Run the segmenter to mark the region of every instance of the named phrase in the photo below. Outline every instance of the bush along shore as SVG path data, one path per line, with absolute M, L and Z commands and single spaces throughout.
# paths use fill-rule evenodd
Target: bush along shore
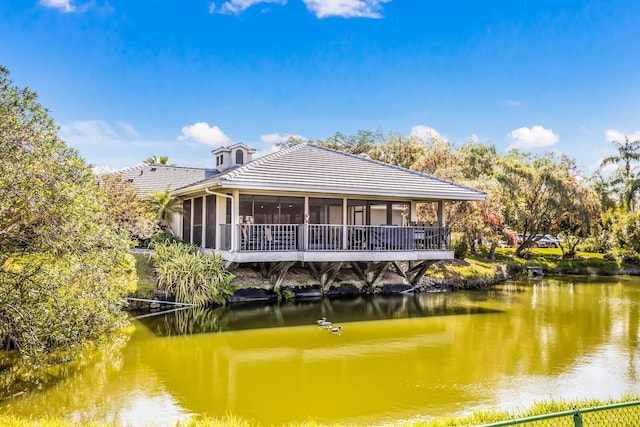
M 561 249 L 535 249 L 528 253 L 526 258 L 515 258 L 511 248 L 498 249 L 493 260 L 487 258 L 487 254 L 481 251 L 468 255 L 463 259 L 439 261 L 430 266 L 416 286 L 412 286 L 398 271 L 402 263 L 390 267 L 374 286 L 366 286 L 348 266 L 341 269 L 331 285 L 323 288 L 307 267 L 297 265 L 291 268 L 280 285 L 275 288 L 263 275 L 257 266 L 244 266 L 229 272 L 223 272 L 221 261 L 207 262 L 207 256 L 196 255 L 194 251 L 187 248 L 185 256 L 190 256 L 189 265 L 200 265 L 201 276 L 207 271 L 212 271 L 218 280 L 198 282 L 193 279 L 179 279 L 179 272 L 184 263 L 174 263 L 174 269 L 166 265 L 166 257 L 155 255 L 151 252 L 135 254 L 139 280 L 138 291 L 131 296 L 155 301 L 152 302 L 130 300 L 129 309 L 135 310 L 162 309 L 169 307 L 162 301 L 176 301 L 175 286 L 171 287 L 170 280 L 175 280 L 190 291 L 197 289 L 200 293 L 197 299 L 189 299 L 179 295 L 177 301 L 192 303 L 196 302 L 201 305 L 263 300 L 271 301 L 319 297 L 323 296 L 336 297 L 355 296 L 365 294 L 397 294 L 411 292 L 434 292 L 484 289 L 506 280 L 527 278 L 532 267 L 547 275 L 640 275 L 640 266 L 632 263 L 594 253 L 579 253 L 573 259 L 563 259 Z M 164 245 L 160 250 L 166 253 L 167 249 Z M 173 251 L 182 251 L 174 246 Z

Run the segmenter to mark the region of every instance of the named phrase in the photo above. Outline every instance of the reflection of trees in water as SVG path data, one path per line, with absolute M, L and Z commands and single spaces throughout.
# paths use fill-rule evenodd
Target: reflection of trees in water
M 0 373 L 0 393 L 4 396 L 24 392 L 12 399 L 0 400 L 0 411 L 25 416 L 32 414 L 47 414 L 67 417 L 71 414 L 83 419 L 90 420 L 97 416 L 104 417 L 109 413 L 110 408 L 100 408 L 95 405 L 96 401 L 108 401 L 112 407 L 125 407 L 127 396 L 113 392 L 111 378 L 123 368 L 123 350 L 131 337 L 124 331 L 110 338 L 99 347 L 85 351 L 75 362 L 36 371 L 20 364 L 16 364 Z M 149 378 L 139 378 L 137 371 L 122 377 L 123 383 L 135 384 L 139 381 L 149 382 Z M 90 384 L 90 393 L 86 388 Z M 103 413 L 99 414 L 100 409 Z
M 339 323 L 406 318 L 488 313 L 496 311 L 481 306 L 472 298 L 465 294 L 417 294 L 386 296 L 364 296 L 337 299 L 325 298 L 293 303 L 249 303 L 213 308 L 194 308 L 172 312 L 139 320 L 158 336 L 168 336 L 266 328 L 299 326 L 315 324 L 315 320 L 324 316 L 332 322 Z
M 155 323 L 154 332 L 161 336 L 167 336 L 193 334 L 211 332 L 218 332 L 226 330 L 225 325 L 226 321 L 228 321 L 228 317 L 224 315 L 225 307 L 214 309 L 203 307 L 194 307 L 189 309 L 177 311 L 167 315 L 161 316 L 161 321 Z

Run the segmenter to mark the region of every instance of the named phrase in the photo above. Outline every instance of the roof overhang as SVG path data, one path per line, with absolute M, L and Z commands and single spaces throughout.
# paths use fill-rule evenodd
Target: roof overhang
M 380 197 L 389 199 L 423 201 L 435 201 L 439 200 L 458 201 L 480 201 L 486 199 L 486 193 L 480 192 L 472 193 L 462 197 L 458 194 L 446 192 L 426 192 L 422 193 L 410 192 L 404 192 L 400 189 L 394 191 L 381 189 L 374 193 L 347 186 L 342 187 L 308 186 L 304 187 L 269 183 L 265 183 L 262 185 L 248 184 L 236 181 L 217 181 L 217 182 L 198 185 L 189 187 L 174 191 L 173 194 L 179 196 L 202 193 L 207 189 L 214 191 L 235 190 L 240 190 L 243 192 L 250 192 L 254 191 L 263 192 L 274 192 L 281 193 L 292 192 L 304 194 L 310 194 L 335 195 L 336 197 L 353 196 L 360 198 L 364 197 L 371 198 L 375 198 Z

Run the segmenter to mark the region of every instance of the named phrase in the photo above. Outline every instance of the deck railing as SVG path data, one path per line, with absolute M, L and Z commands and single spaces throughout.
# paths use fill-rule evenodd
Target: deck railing
M 317 224 L 239 224 L 235 230 L 238 244 L 238 250 L 242 252 L 273 251 L 417 251 L 449 250 L 450 245 L 450 230 L 445 227 L 415 226 L 372 226 Z M 230 250 L 232 225 L 221 225 L 221 245 L 223 250 Z

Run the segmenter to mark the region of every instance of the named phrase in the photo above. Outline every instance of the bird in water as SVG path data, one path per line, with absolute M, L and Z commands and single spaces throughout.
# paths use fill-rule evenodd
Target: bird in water
M 323 328 L 329 329 L 332 327 L 332 323 L 328 321 L 327 321 L 326 317 L 324 317 L 321 319 L 316 321 L 318 325 L 318 327 Z
M 339 327 L 331 328 L 330 331 L 331 333 L 336 334 L 341 334 L 341 326 L 337 326 Z

